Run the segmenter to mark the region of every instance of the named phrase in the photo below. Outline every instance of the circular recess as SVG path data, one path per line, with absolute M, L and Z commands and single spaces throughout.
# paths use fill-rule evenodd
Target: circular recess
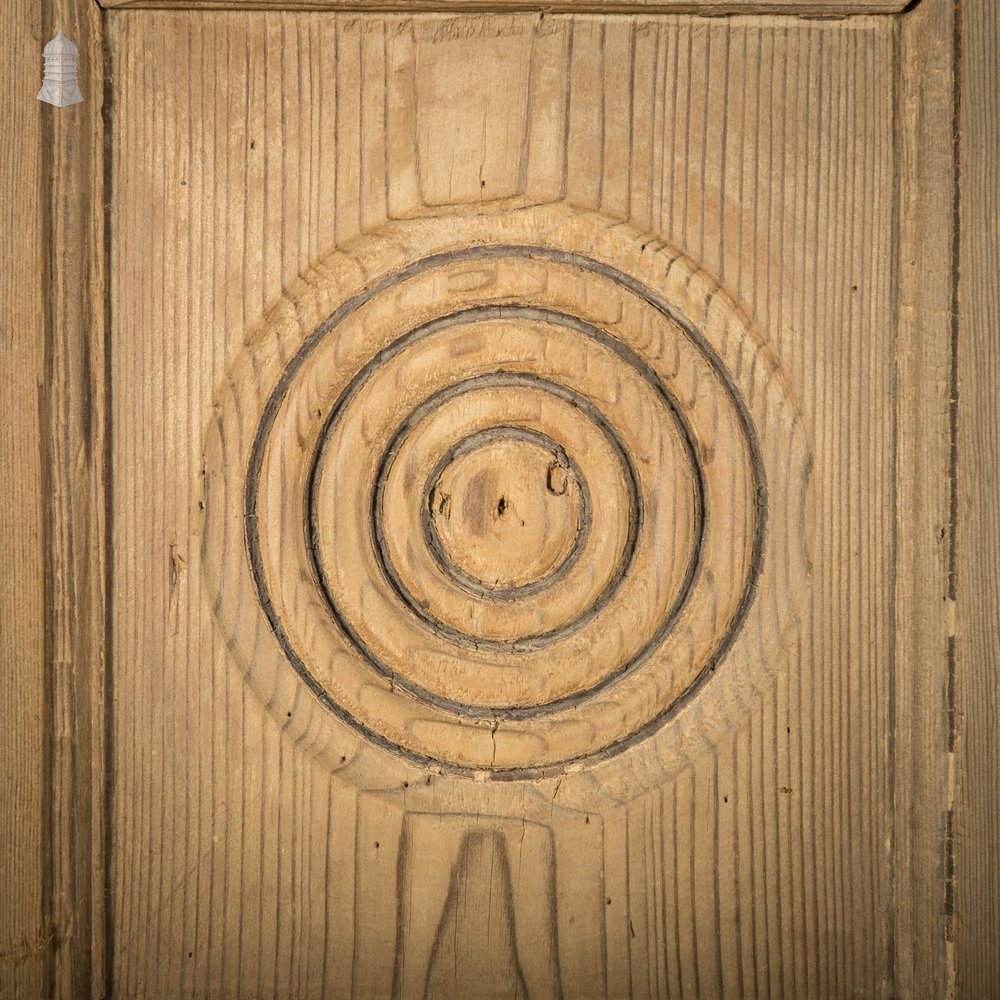
M 542 589 L 572 567 L 588 534 L 591 520 L 588 489 L 578 467 L 557 443 L 542 433 L 523 427 L 499 425 L 467 436 L 451 447 L 434 468 L 423 491 L 425 542 L 442 570 L 476 596 L 511 601 Z

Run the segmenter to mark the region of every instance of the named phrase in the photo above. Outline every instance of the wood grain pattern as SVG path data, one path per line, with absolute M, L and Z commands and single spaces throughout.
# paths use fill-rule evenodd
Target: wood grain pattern
M 100 13 L 91 3 L 59 3 L 59 19 L 81 49 L 80 84 L 88 100 L 67 110 L 37 103 L 41 45 L 56 32 L 55 4 L 13 6 L 11 41 L 5 55 L 4 116 L 16 138 L 4 152 L 3 333 L 10 365 L 3 383 L 4 555 L 8 562 L 3 588 L 3 777 L 4 867 L 0 908 L 0 992 L 5 996 L 78 997 L 102 991 L 104 918 L 103 641 L 104 470 L 103 465 L 103 360 L 101 68 Z
M 471 12 L 528 11 L 539 13 L 598 13 L 609 14 L 694 13 L 707 15 L 780 13 L 785 14 L 844 16 L 855 14 L 895 13 L 907 6 L 906 0 L 502 0 L 425 0 L 338 0 L 98 0 L 103 7 L 119 9 L 281 10 L 302 10 L 356 12 L 417 12 L 455 14 Z
M 114 995 L 285 996 L 462 995 L 469 928 L 500 928 L 473 966 L 489 990 L 526 990 L 533 996 L 892 996 L 891 753 L 894 540 L 897 414 L 894 255 L 894 78 L 899 36 L 892 20 L 500 17 L 315 17 L 287 14 L 118 14 L 108 16 L 114 90 L 112 242 L 115 608 L 114 859 L 113 884 Z M 346 759 L 337 775 L 316 762 L 326 731 L 310 723 L 309 698 L 275 687 L 269 707 L 246 685 L 215 621 L 201 562 L 205 466 L 203 442 L 225 374 L 280 293 L 329 252 L 389 224 L 479 205 L 499 213 L 553 200 L 601 212 L 681 248 L 721 280 L 760 330 L 801 413 L 814 458 L 803 531 L 816 533 L 793 631 L 763 690 L 733 686 L 740 701 L 721 743 L 675 740 L 666 774 L 654 751 L 636 750 L 657 780 L 635 796 L 609 760 L 604 782 L 474 782 L 425 768 L 414 781 Z M 492 89 L 504 73 L 527 94 L 528 115 L 492 112 Z M 693 714 L 725 716 L 708 697 Z M 534 908 L 522 902 L 525 881 L 533 885 Z M 540 951 L 525 954 L 528 928 Z
M 38 180 L 42 165 L 42 119 L 34 98 L 38 83 L 42 12 L 33 0 L 19 0 L 5 13 L 11 27 L 0 57 L 0 118 L 16 141 L 5 143 L 0 155 L 0 335 L 5 359 L 13 359 L 0 383 L 0 467 L 5 471 L 0 484 L 0 537 L 6 569 L 0 582 L 0 909 L 0 997 L 41 997 L 45 991 L 51 944 L 45 874 L 47 860 L 45 746 L 46 727 L 45 624 L 38 611 L 44 600 L 43 431 L 38 401 L 45 371 L 45 314 L 42 287 L 37 278 L 43 267 L 42 193 Z
M 1000 238 L 998 232 L 1000 169 L 1000 119 L 994 99 L 1000 85 L 1000 21 L 995 3 L 969 0 L 962 5 L 956 40 L 961 69 L 958 133 L 960 140 L 960 195 L 957 309 L 957 536 L 956 583 L 958 604 L 954 695 L 960 764 L 954 821 L 954 865 L 955 955 L 957 996 L 990 998 L 1000 997 L 1000 668 L 1000 590 L 998 586 L 1000 463 Z
M 953 799 L 954 757 L 947 703 L 950 643 L 954 625 L 954 597 L 949 572 L 952 557 L 950 464 L 952 443 L 951 398 L 954 190 L 952 55 L 953 4 L 947 1 L 921 4 L 901 25 L 898 102 L 898 149 L 900 175 L 897 376 L 896 492 L 895 655 L 898 665 L 895 684 L 894 866 L 895 974 L 897 996 L 947 996 L 953 979 L 952 920 L 947 911 L 944 868 L 948 844 L 948 811 Z
M 105 980 L 106 694 L 106 529 L 105 348 L 104 135 L 101 111 L 104 83 L 100 10 L 87 1 L 46 5 L 45 22 L 51 36 L 59 19 L 80 50 L 78 69 L 83 103 L 45 115 L 43 141 L 47 165 L 42 184 L 48 215 L 46 227 L 46 373 L 41 412 L 45 429 L 46 565 L 45 610 L 50 707 L 50 867 L 53 940 L 52 995 L 64 998 L 102 994 Z

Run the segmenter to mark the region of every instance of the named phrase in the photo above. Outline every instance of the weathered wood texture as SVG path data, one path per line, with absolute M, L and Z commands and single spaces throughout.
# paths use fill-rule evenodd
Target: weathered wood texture
M 960 771 L 954 823 L 955 848 L 954 878 L 955 936 L 958 996 L 1000 998 L 1000 576 L 1000 231 L 1000 117 L 996 97 L 1000 89 L 1000 15 L 991 0 L 967 0 L 962 4 L 956 47 L 961 59 L 961 91 L 958 120 L 960 143 L 960 243 L 958 248 L 957 347 L 957 556 L 955 568 L 958 605 L 954 694 Z
M 102 995 L 105 969 L 105 821 L 106 812 L 105 645 L 106 447 L 105 284 L 102 14 L 89 0 L 55 1 L 45 5 L 46 39 L 54 34 L 60 23 L 79 48 L 78 72 L 84 102 L 65 109 L 44 108 L 42 193 L 45 213 L 46 372 L 41 404 L 45 438 L 46 570 L 45 604 L 49 713 L 49 878 L 53 941 L 51 987 L 55 997 Z
M 3 540 L 7 569 L 2 587 L 3 783 L 3 875 L 0 879 L 0 993 L 5 996 L 82 996 L 101 991 L 104 923 L 103 634 L 104 475 L 103 456 L 104 314 L 101 106 L 103 85 L 99 10 L 84 0 L 78 3 L 18 4 L 5 15 L 12 27 L 4 56 L 3 117 L 16 141 L 6 143 L 3 155 L 3 336 L 9 364 L 3 382 Z M 38 102 L 43 46 L 61 24 L 77 43 L 83 104 L 59 110 Z
M 892 996 L 893 981 L 892 794 L 896 619 L 894 563 L 898 436 L 916 434 L 898 407 L 894 205 L 897 25 L 885 17 L 813 22 L 781 18 L 329 17 L 277 14 L 113 14 L 108 19 L 114 97 L 112 149 L 112 346 L 114 615 L 113 984 L 115 996 L 467 996 L 471 979 L 499 996 Z M 562 803 L 559 778 L 500 787 L 424 769 L 418 782 L 378 791 L 318 764 L 323 727 L 297 728 L 304 704 L 275 697 L 266 709 L 216 624 L 203 559 L 205 436 L 225 377 L 272 303 L 312 263 L 389 222 L 483 204 L 492 211 L 551 201 L 594 210 L 673 243 L 717 276 L 757 325 L 799 410 L 813 460 L 805 531 L 811 563 L 786 646 L 762 692 L 739 690 L 745 708 L 721 742 L 683 743 L 656 786 L 632 798 L 580 793 Z M 712 715 L 712 690 L 730 690 L 722 668 L 692 713 Z M 928 656 L 906 670 L 945 671 Z
M 44 895 L 46 803 L 45 762 L 46 703 L 44 618 L 38 613 L 44 597 L 44 557 L 43 450 L 39 403 L 45 368 L 45 316 L 40 273 L 43 267 L 42 190 L 37 181 L 42 169 L 42 116 L 34 96 L 39 84 L 42 14 L 34 0 L 17 0 L 4 15 L 6 42 L 0 54 L 0 118 L 15 141 L 4 142 L 0 155 L 0 334 L 7 368 L 0 382 L 0 533 L 5 569 L 0 584 L 0 997 L 42 997 L 51 943 Z
M 951 531 L 951 396 L 954 198 L 952 31 L 954 5 L 948 0 L 931 0 L 905 16 L 900 29 L 897 142 L 899 186 L 899 306 L 896 357 L 898 422 L 896 436 L 896 569 L 894 581 L 896 628 L 895 760 L 893 842 L 896 995 L 902 997 L 945 996 L 952 982 L 953 963 L 948 944 L 953 927 L 946 909 L 945 859 L 948 848 L 948 809 L 953 793 L 953 750 L 947 706 L 950 639 L 954 626 L 954 597 L 949 576 L 953 545 Z
M 598 13 L 620 15 L 643 13 L 753 14 L 770 13 L 842 16 L 853 14 L 891 13 L 901 11 L 906 5 L 906 0 L 501 0 L 353 0 L 98 0 L 107 8 L 145 9 L 296 10 L 375 12 L 429 12 L 449 14 L 480 11 L 527 11 L 551 13 Z

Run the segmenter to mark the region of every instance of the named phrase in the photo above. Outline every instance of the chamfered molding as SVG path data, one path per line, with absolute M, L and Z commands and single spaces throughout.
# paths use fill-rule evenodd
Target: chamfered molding
M 735 14 L 797 14 L 821 16 L 841 16 L 856 14 L 898 13 L 908 6 L 906 0 L 97 0 L 105 8 L 122 9 L 271 10 L 389 13 L 424 13 L 457 14 L 475 12 L 524 12 L 568 14 L 579 13 L 613 14 L 690 13 L 710 15 Z

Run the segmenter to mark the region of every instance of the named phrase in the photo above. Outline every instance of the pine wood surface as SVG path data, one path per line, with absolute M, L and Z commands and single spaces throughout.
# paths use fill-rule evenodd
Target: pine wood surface
M 1000 165 L 1000 131 L 995 98 L 1000 82 L 1000 22 L 995 4 L 973 0 L 962 5 L 957 42 L 961 63 L 958 133 L 961 140 L 957 310 L 956 414 L 957 430 L 956 478 L 957 555 L 954 573 L 958 600 L 955 693 L 960 767 L 954 817 L 955 857 L 953 880 L 957 990 L 960 996 L 1000 997 L 1000 702 L 1000 644 L 997 557 L 1000 529 L 998 522 L 1000 406 L 1000 332 L 1000 245 L 998 241 L 998 189 Z
M 6 997 L 79 996 L 102 992 L 105 882 L 103 848 L 106 789 L 103 776 L 104 622 L 104 353 L 101 100 L 103 84 L 99 10 L 88 2 L 33 5 L 17 4 L 9 13 L 11 43 L 5 51 L 4 121 L 11 134 L 3 159 L 4 200 L 3 330 L 9 365 L 3 383 L 4 552 L 9 562 L 3 590 L 3 781 L 0 785 L 4 867 L 0 908 L 0 993 Z M 84 104 L 58 110 L 35 100 L 41 77 L 41 49 L 61 23 L 78 45 Z
M 43 244 L 39 219 L 43 208 L 38 179 L 42 166 L 42 116 L 33 99 L 40 81 L 37 39 L 42 35 L 39 5 L 26 1 L 12 4 L 9 35 L 0 57 L 0 118 L 19 142 L 6 142 L 0 156 L 0 327 L 5 358 L 12 359 L 0 384 L 0 466 L 4 471 L 0 504 L 0 535 L 6 567 L 0 587 L 0 799 L 0 997 L 41 996 L 50 952 L 44 898 L 46 781 L 43 749 L 47 730 L 44 617 L 37 613 L 44 599 L 44 561 L 43 452 L 40 401 L 45 368 L 43 291 L 37 275 L 43 266 Z
M 107 795 L 105 701 L 110 691 L 106 634 L 106 511 L 108 480 L 106 469 L 106 312 L 102 106 L 104 86 L 100 11 L 84 0 L 74 3 L 54 2 L 43 9 L 47 37 L 53 36 L 60 21 L 78 46 L 80 88 L 86 99 L 62 115 L 43 110 L 43 176 L 46 313 L 46 370 L 42 398 L 44 491 L 46 506 L 45 610 L 49 708 L 47 760 L 49 775 L 47 887 L 50 897 L 52 944 L 50 978 L 52 996 L 73 997 L 104 992 L 107 878 L 105 863 Z
M 840 17 L 852 14 L 894 13 L 904 9 L 906 0 L 543 0 L 504 0 L 503 4 L 492 0 L 371 0 L 365 3 L 360 0 L 99 0 L 102 6 L 110 8 L 143 9 L 261 10 L 274 9 L 284 10 L 413 12 L 418 11 L 452 14 L 479 10 L 532 11 L 536 13 L 596 13 L 618 15 L 638 13 L 696 13 L 708 15 L 774 13 Z
M 106 960 L 107 842 L 106 699 L 112 692 L 106 627 L 106 507 L 108 500 L 106 405 L 109 373 L 106 367 L 106 327 L 104 157 L 102 17 L 94 5 L 81 0 L 76 4 L 54 3 L 45 10 L 48 38 L 55 34 L 60 21 L 79 49 L 79 78 L 84 100 L 71 115 L 50 115 L 44 140 L 49 166 L 43 193 L 48 202 L 46 238 L 47 371 L 45 392 L 47 552 L 45 613 L 51 706 L 49 761 L 51 776 L 49 871 L 54 941 L 51 964 L 52 995 L 69 998 L 104 993 Z
M 18 30 L 3 59 L 14 134 L 5 158 L 3 331 L 16 365 L 0 386 L 5 435 L 1 840 L 0 996 L 807 996 L 998 996 L 995 565 L 995 330 L 996 14 L 985 0 L 923 0 L 900 18 L 684 17 L 677 10 L 764 12 L 766 4 L 683 4 L 665 16 L 292 14 L 233 4 L 214 14 L 104 12 L 85 1 L 12 11 Z M 669 515 L 672 533 L 622 567 L 631 598 L 606 610 L 591 669 L 638 640 L 655 600 L 637 581 L 652 566 L 694 595 L 681 622 L 702 660 L 655 659 L 675 687 L 638 668 L 586 735 L 588 639 L 544 675 L 488 685 L 500 661 L 518 662 L 505 630 L 534 622 L 539 655 L 587 627 L 573 618 L 639 509 L 648 530 Z M 355 431 L 316 420 L 375 347 L 454 299 L 474 310 L 415 339 L 410 366 L 358 382 Z M 55 9 L 80 47 L 85 104 L 56 112 L 31 100 Z M 597 335 L 603 324 L 668 384 L 683 417 L 650 453 L 628 430 L 656 410 Z M 260 579 L 289 585 L 264 607 L 244 549 L 248 440 L 285 372 L 289 383 L 261 452 Z M 359 651 L 309 608 L 317 573 L 341 614 L 390 672 L 360 685 L 352 724 L 338 723 L 349 673 L 321 671 L 331 648 L 346 668 Z M 730 646 L 712 660 L 739 595 L 682 575 L 685 545 L 710 567 L 720 523 L 729 527 L 732 577 L 760 585 Z M 494 368 L 517 368 L 415 416 L 381 479 L 376 459 L 408 403 L 464 365 Z M 392 612 L 405 593 L 421 594 L 439 640 L 466 643 L 441 680 Z M 364 303 L 291 371 L 316 322 L 379 276 L 402 291 Z M 339 538 L 379 515 L 378 567 L 359 546 L 353 571 Z M 730 382 L 759 435 L 756 452 L 726 420 Z M 536 247 L 481 267 L 471 249 L 516 237 Z M 416 702 L 461 716 L 438 730 L 414 727 Z M 697 373 L 684 340 L 708 344 L 721 367 Z M 609 437 L 587 416 L 587 397 L 616 407 Z M 556 728 L 531 713 L 551 695 L 570 699 Z M 753 525 L 763 509 L 769 536 L 756 571 Z M 753 504 L 755 454 L 767 476 L 766 504 Z M 860 11 L 831 2 L 788 6 L 789 13 Z M 104 296 L 104 206 L 110 211 L 110 288 Z M 573 381 L 575 395 L 546 389 L 554 376 Z M 699 529 L 698 488 L 711 516 Z M 289 650 L 317 687 L 289 668 Z
M 114 656 L 112 941 L 114 995 L 467 995 L 473 982 L 487 993 L 580 996 L 889 996 L 890 990 L 892 696 L 895 370 L 893 221 L 895 25 L 881 17 L 832 22 L 507 16 L 464 18 L 313 17 L 290 14 L 121 14 L 108 17 L 112 80 L 112 348 Z M 370 771 L 330 773 L 328 721 L 277 682 L 268 709 L 213 611 L 200 534 L 219 479 L 205 463 L 205 436 L 248 343 L 259 344 L 264 314 L 310 265 L 399 219 L 434 216 L 472 204 L 501 213 L 548 201 L 596 211 L 675 245 L 715 276 L 749 316 L 778 367 L 812 457 L 804 531 L 812 570 L 801 578 L 785 652 L 750 684 L 716 676 L 683 718 L 709 718 L 726 698 L 745 707 L 721 739 L 671 743 L 670 724 L 638 752 L 663 777 L 641 794 L 600 793 L 570 775 L 497 786 L 410 764 L 423 777 L 388 789 Z M 615 789 L 630 769 L 625 754 L 601 765 Z M 780 515 L 794 497 L 776 495 L 769 509 Z
M 954 984 L 954 956 L 948 945 L 954 922 L 946 911 L 945 859 L 949 850 L 948 813 L 954 794 L 954 744 L 947 702 L 950 638 L 954 630 L 954 600 L 949 573 L 953 552 L 950 461 L 952 444 L 951 395 L 954 204 L 953 79 L 951 68 L 954 21 L 951 3 L 923 4 L 905 18 L 900 35 L 897 146 L 900 176 L 897 369 L 896 500 L 897 507 L 895 597 L 896 643 L 894 818 L 893 827 L 895 983 L 898 996 L 947 996 Z

